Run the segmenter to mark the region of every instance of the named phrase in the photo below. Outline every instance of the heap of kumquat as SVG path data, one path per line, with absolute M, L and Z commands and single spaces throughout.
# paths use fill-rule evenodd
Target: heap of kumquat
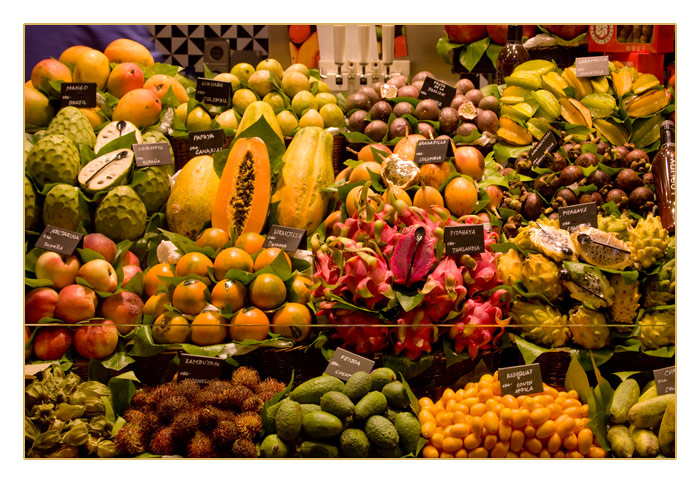
M 559 391 L 545 384 L 543 393 L 517 396 L 507 395 L 503 397 L 497 373 L 483 375 L 478 383 L 467 383 L 464 388 L 456 391 L 447 388 L 436 403 L 427 397 L 421 398 L 419 418 L 422 436 L 429 441 L 423 448 L 421 455 L 427 458 L 591 458 L 604 458 L 607 454 L 599 445 L 592 431 L 588 426 L 588 405 L 580 402 L 576 391 Z

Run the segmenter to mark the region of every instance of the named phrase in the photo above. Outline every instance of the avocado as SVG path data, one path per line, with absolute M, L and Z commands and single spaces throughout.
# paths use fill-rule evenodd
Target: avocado
M 376 391 L 371 391 L 360 400 L 355 406 L 355 419 L 361 421 L 366 419 L 373 415 L 378 415 L 383 413 L 387 407 L 387 399 L 382 392 Z
M 386 367 L 382 367 L 375 370 L 370 374 L 372 380 L 372 384 L 371 391 L 381 391 L 384 386 L 389 383 L 397 380 L 396 373 L 391 369 Z
M 268 458 L 284 458 L 290 456 L 290 448 L 277 434 L 269 434 L 263 441 L 260 446 L 260 456 Z
M 399 443 L 400 438 L 396 428 L 387 418 L 379 415 L 372 415 L 366 420 L 364 431 L 371 443 L 379 448 L 386 449 L 396 447 Z
M 330 413 L 323 411 L 313 411 L 303 416 L 302 421 L 303 432 L 311 438 L 329 438 L 339 435 L 343 429 L 343 423 L 338 417 Z
M 399 412 L 396 416 L 393 421 L 392 421 L 399 435 L 400 444 L 406 453 L 410 453 L 417 454 L 417 450 L 418 442 L 421 436 L 421 424 L 416 416 L 409 412 Z
M 339 441 L 340 451 L 343 456 L 349 458 L 366 458 L 369 456 L 370 448 L 370 442 L 366 435 L 362 430 L 355 428 L 349 428 L 342 432 Z
M 324 373 L 323 375 L 310 379 L 304 382 L 291 391 L 290 398 L 296 402 L 303 403 L 319 404 L 321 396 L 327 392 L 334 390 L 343 392 L 345 384 L 342 380 L 333 376 Z
M 275 417 L 275 424 L 277 433 L 282 440 L 291 441 L 299 437 L 302 429 L 302 410 L 299 403 L 290 399 L 285 399 L 277 410 Z
M 354 403 L 356 403 L 370 391 L 372 386 L 372 379 L 370 374 L 364 371 L 357 371 L 351 375 L 349 379 L 346 381 L 345 386 L 342 392 Z
M 338 417 L 341 421 L 346 419 L 354 413 L 354 405 L 350 398 L 342 392 L 336 391 L 330 391 L 321 397 L 320 404 L 321 409 Z
M 382 392 L 385 396 L 390 407 L 394 409 L 401 410 L 407 407 L 409 403 L 408 397 L 402 382 L 398 381 L 393 381 L 383 387 Z
M 337 447 L 328 443 L 308 440 L 301 443 L 299 449 L 300 456 L 303 458 L 338 458 L 339 454 L 339 451 Z

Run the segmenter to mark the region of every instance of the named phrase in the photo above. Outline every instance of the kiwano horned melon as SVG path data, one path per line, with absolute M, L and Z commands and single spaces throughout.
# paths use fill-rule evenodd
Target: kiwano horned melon
M 239 234 L 246 232 L 253 232 L 260 233 L 264 227 L 268 212 L 270 201 L 270 166 L 266 144 L 259 138 L 240 138 L 234 144 L 229 154 L 224 168 L 214 204 L 211 221 L 212 227 L 221 229 L 227 232 Z
M 204 225 L 210 221 L 215 198 L 219 187 L 220 181 L 215 171 L 212 156 L 205 155 L 191 158 L 179 172 L 167 202 L 165 214 L 169 230 L 194 240 Z
M 334 173 L 332 161 L 333 149 L 333 136 L 322 128 L 310 126 L 299 130 L 292 140 L 283 157 L 284 165 L 272 198 L 272 202 L 280 201 L 277 210 L 277 219 L 280 225 L 307 230 L 307 234 L 311 234 L 323 221 L 329 194 L 322 191 L 334 182 Z

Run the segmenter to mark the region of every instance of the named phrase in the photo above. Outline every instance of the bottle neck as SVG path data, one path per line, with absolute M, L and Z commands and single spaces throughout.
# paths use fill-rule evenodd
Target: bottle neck
M 675 131 L 672 127 L 666 126 L 662 126 L 661 132 L 660 134 L 661 146 L 675 145 Z
M 518 25 L 509 25 L 507 34 L 508 44 L 522 44 L 522 26 Z

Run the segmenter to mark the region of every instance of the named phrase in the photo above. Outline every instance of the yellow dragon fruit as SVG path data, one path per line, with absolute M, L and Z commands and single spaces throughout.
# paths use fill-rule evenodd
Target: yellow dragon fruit
M 610 314 L 613 322 L 620 324 L 633 324 L 636 319 L 639 306 L 639 301 L 641 296 L 639 291 L 640 281 L 635 281 L 631 284 L 627 284 L 622 275 L 618 274 L 613 274 L 609 279 L 611 286 L 615 292 L 612 305 L 610 307 Z
M 644 281 L 644 295 L 642 304 L 644 308 L 649 308 L 667 305 L 671 305 L 675 303 L 676 281 L 675 239 L 675 238 L 672 236 L 665 259 L 658 272 Z
M 592 349 L 592 350 L 604 348 L 609 342 L 611 334 L 604 314 L 580 305 L 571 309 L 569 313 L 569 325 L 574 343 L 586 349 Z
M 502 254 L 496 258 L 496 261 L 498 277 L 506 284 L 510 285 L 514 285 L 516 281 L 521 280 L 523 267 L 522 259 L 518 251 L 514 249 L 511 249 L 507 252 Z
M 640 330 L 640 338 L 642 346 L 645 350 L 653 350 L 670 345 L 675 344 L 675 331 L 676 323 L 675 310 L 669 311 L 658 311 L 645 313 L 639 322 Z
M 669 235 L 667 230 L 662 227 L 660 217 L 649 214 L 646 218 L 638 221 L 634 228 L 629 228 L 629 239 L 628 244 L 636 267 L 640 270 L 646 270 L 663 258 L 669 244 Z
M 571 338 L 571 332 L 567 325 L 567 315 L 563 314 L 555 307 L 537 302 L 533 303 L 521 301 L 513 302 L 510 314 L 514 323 L 521 328 L 521 333 L 523 337 L 539 345 L 550 347 L 558 347 L 565 346 Z
M 559 279 L 559 269 L 558 265 L 543 255 L 539 254 L 529 254 L 525 259 L 522 265 L 522 277 L 523 283 L 527 291 L 531 293 L 538 293 L 544 295 L 548 300 L 553 301 L 559 298 L 564 293 L 564 288 Z
M 602 216 L 599 213 L 597 221 L 599 230 L 616 234 L 618 238 L 623 241 L 627 241 L 629 237 L 628 229 L 634 225 L 634 220 L 625 213 L 619 216 L 615 215 Z

